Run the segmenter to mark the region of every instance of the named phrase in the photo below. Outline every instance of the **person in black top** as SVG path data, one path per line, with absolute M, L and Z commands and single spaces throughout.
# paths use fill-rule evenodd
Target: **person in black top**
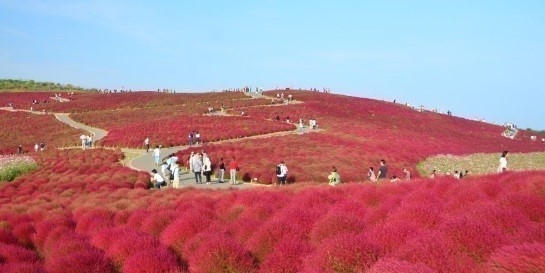
M 225 164 L 223 160 L 223 158 L 220 158 L 219 166 L 218 181 L 220 183 L 224 183 L 224 176 L 226 168 L 225 169 Z
M 379 170 L 377 174 L 378 179 L 383 179 L 387 178 L 387 171 L 388 171 L 385 160 L 381 158 Z

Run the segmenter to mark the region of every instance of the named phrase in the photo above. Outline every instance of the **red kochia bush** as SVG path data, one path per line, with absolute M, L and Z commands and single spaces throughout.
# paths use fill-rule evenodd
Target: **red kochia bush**
M 83 213 L 77 220 L 76 229 L 77 232 L 82 233 L 92 234 L 99 231 L 104 228 L 113 227 L 113 212 L 98 208 L 95 210 Z
M 189 254 L 189 271 L 198 273 L 203 272 L 245 272 L 249 273 L 253 272 L 257 272 L 257 263 L 250 253 L 241 245 L 228 236 L 224 234 L 212 231 L 203 233 L 194 238 L 190 244 L 194 250 Z
M 303 269 L 305 257 L 314 250 L 308 241 L 302 240 L 296 235 L 294 236 L 287 236 L 277 243 L 273 250 L 265 259 L 261 264 L 260 268 L 260 272 L 282 272 L 286 273 L 291 272 L 301 272 Z
M 0 228 L 0 243 L 5 244 L 17 244 L 17 238 L 9 231 L 5 229 Z
M 123 266 L 123 273 L 136 273 L 159 272 L 186 272 L 187 268 L 179 266 L 176 256 L 165 247 L 163 246 L 152 249 L 142 251 L 138 251 L 133 254 L 127 258 Z
M 362 219 L 352 216 L 340 214 L 335 214 L 331 215 L 328 215 L 321 219 L 316 221 L 310 234 L 310 239 L 314 244 L 319 245 L 322 240 L 342 234 L 359 234 L 364 228 L 364 224 Z
M 0 264 L 0 272 L 13 273 L 44 273 L 46 272 L 43 268 L 42 264 L 39 262 L 29 263 L 25 262 L 22 262 L 18 263 L 4 263 Z
M 39 260 L 37 253 L 21 246 L 16 245 L 4 244 L 0 244 L 0 261 L 7 263 L 21 262 L 34 263 Z
M 366 272 L 371 273 L 400 273 L 404 272 L 417 273 L 434 273 L 436 272 L 425 265 L 421 263 L 412 263 L 405 261 L 388 258 L 383 258 L 385 259 L 381 259 L 376 263 Z
M 323 241 L 317 248 L 315 253 L 306 261 L 306 267 L 308 272 L 363 272 L 368 269 L 378 260 L 381 255 L 380 249 L 370 240 L 361 235 L 347 234 L 342 234 Z
M 527 273 L 536 272 L 545 272 L 545 244 L 533 243 L 529 243 L 527 244 L 515 245 L 502 247 L 496 250 L 491 256 L 489 261 L 486 265 L 486 271 L 489 272 L 529 272 Z
M 209 214 L 196 210 L 188 211 L 182 214 L 175 220 L 166 227 L 161 235 L 160 239 L 162 243 L 170 247 L 181 257 L 186 258 L 184 248 L 187 242 L 197 234 L 205 227 L 209 226 L 212 219 Z
M 96 249 L 91 248 L 83 250 L 75 251 L 65 255 L 53 255 L 45 261 L 45 269 L 49 272 L 53 273 L 78 272 L 102 272 L 106 273 L 110 272 L 114 272 L 113 268 L 105 258 L 103 253 Z
M 408 239 L 403 246 L 399 247 L 395 252 L 393 256 L 396 258 L 414 263 L 422 263 L 434 270 L 440 271 L 449 270 L 452 272 L 470 272 L 477 267 L 477 263 L 466 253 L 457 251 L 450 239 L 442 233 L 435 230 L 431 231 L 422 231 Z
M 110 247 L 106 251 L 106 256 L 111 259 L 116 266 L 122 267 L 124 264 L 127 258 L 131 256 L 136 250 L 143 251 L 147 252 L 150 257 L 154 256 L 153 255 L 153 251 L 161 244 L 156 239 L 151 236 L 147 234 L 136 231 L 131 231 L 126 233 L 120 234 L 120 236 L 114 239 Z

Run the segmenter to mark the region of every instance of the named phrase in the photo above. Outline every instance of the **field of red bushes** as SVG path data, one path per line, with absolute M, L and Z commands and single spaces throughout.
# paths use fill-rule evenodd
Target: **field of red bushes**
M 189 152 L 206 150 L 215 165 L 222 156 L 228 163 L 232 155 L 239 161 L 241 178 L 268 184 L 276 180 L 274 166 L 282 159 L 288 164 L 290 187 L 258 187 L 246 190 L 200 190 L 195 188 L 151 190 L 150 173 L 136 171 L 123 165 L 124 154 L 119 149 L 58 150 L 53 147 L 78 145 L 80 132 L 57 121 L 52 115 L 0 112 L 0 148 L 14 153 L 20 143 L 34 144 L 38 135 L 47 144 L 45 152 L 31 153 L 39 168 L 8 183 L 0 183 L 0 272 L 470 272 L 545 272 L 545 171 L 512 172 L 483 176 L 470 176 L 460 180 L 448 176 L 431 179 L 418 178 L 416 164 L 428 156 L 447 153 L 459 155 L 481 152 L 499 153 L 505 149 L 515 152 L 545 151 L 543 143 L 529 141 L 525 131 L 515 141 L 500 137 L 503 127 L 430 112 L 418 112 L 404 105 L 346 96 L 304 91 L 282 91 L 302 103 L 270 107 L 268 99 L 249 99 L 238 92 L 195 94 L 134 93 L 100 94 L 77 93 L 71 102 L 47 104 L 47 111 L 70 112 L 75 119 L 110 131 L 99 144 L 107 146 L 140 147 L 146 135 L 166 146 L 186 144 L 188 131 L 199 130 L 206 142 L 295 129 L 294 124 L 272 121 L 276 115 L 293 120 L 316 118 L 320 130 L 315 132 L 205 145 L 178 153 L 185 162 Z M 400 175 L 404 167 L 417 177 L 411 181 L 370 183 L 364 181 L 368 166 L 378 167 L 379 159 L 387 159 L 390 175 Z M 222 103 L 234 114 L 244 111 L 248 117 L 201 116 L 209 106 L 218 108 Z M 337 167 L 344 183 L 335 188 L 324 183 L 332 165 Z
M 23 152 L 34 152 L 34 147 L 35 143 L 45 142 L 46 149 L 53 149 L 56 147 L 62 147 L 78 145 L 79 137 L 82 133 L 87 133 L 84 131 L 78 130 L 58 121 L 53 115 L 40 115 L 23 112 L 16 112 L 0 111 L 0 154 L 11 154 L 16 153 L 19 145 L 23 145 Z
M 135 148 L 142 147 L 144 138 L 149 137 L 153 140 L 154 145 L 161 145 L 167 147 L 183 145 L 187 145 L 189 141 L 188 136 L 191 131 L 198 131 L 201 135 L 202 142 L 209 142 L 264 134 L 276 132 L 295 130 L 294 126 L 289 124 L 258 120 L 245 117 L 217 116 L 187 116 L 176 119 L 168 118 L 143 121 L 138 123 L 124 126 L 120 126 L 110 130 L 107 136 L 100 141 L 100 145 L 111 147 L 113 146 L 122 147 L 131 147 Z
M 50 105 L 56 104 L 58 102 L 50 98 L 56 93 L 61 95 L 61 97 L 67 98 L 69 97 L 68 93 L 64 92 L 55 92 L 53 91 L 49 92 L 43 91 L 45 92 L 2 92 L 0 96 L 0 107 L 7 107 L 10 103 L 17 109 L 22 109 L 29 110 L 31 106 L 35 109 L 43 109 Z M 33 104 L 34 100 L 38 102 L 38 104 Z
M 88 92 L 74 93 L 72 101 L 52 104 L 41 104 L 36 108 L 39 110 L 45 110 L 50 112 L 76 113 L 103 110 L 113 110 L 133 108 L 146 108 L 164 106 L 178 106 L 186 104 L 207 103 L 215 102 L 219 108 L 222 103 L 238 99 L 248 99 L 242 92 L 220 92 L 198 93 L 172 93 L 152 92 L 148 91 L 146 92 L 108 93 Z
M 124 168 L 117 160 L 123 156 L 119 151 L 97 149 L 85 151 L 77 150 L 51 151 L 38 154 L 39 169 L 0 187 L 0 272 L 7 272 L 311 272 L 542 272 L 545 268 L 545 172 L 510 173 L 458 180 L 449 177 L 408 182 L 376 184 L 346 184 L 335 187 L 314 184 L 294 187 L 223 191 L 187 189 L 147 190 L 149 174 Z
M 281 160 L 285 161 L 290 171 L 288 180 L 297 182 L 306 181 L 327 181 L 327 175 L 335 165 L 344 181 L 361 181 L 365 179 L 367 170 L 371 166 L 378 170 L 380 159 L 385 159 L 389 167 L 389 177 L 395 174 L 400 177 L 405 167 L 417 177 L 416 165 L 428 157 L 439 154 L 447 154 L 462 155 L 476 153 L 500 153 L 504 150 L 520 152 L 545 151 L 545 146 L 542 142 L 531 141 L 523 131 L 518 139 L 512 140 L 501 136 L 504 127 L 431 112 L 419 112 L 404 105 L 367 99 L 305 91 L 283 91 L 284 95 L 293 94 L 294 98 L 305 103 L 271 107 L 258 107 L 236 108 L 233 112 L 245 111 L 250 118 L 272 120 L 278 115 L 282 121 L 288 116 L 294 124 L 301 118 L 307 122 L 311 118 L 315 118 L 321 131 L 317 133 L 287 136 L 270 139 L 249 140 L 241 142 L 210 145 L 205 149 L 214 162 L 221 158 L 228 159 L 234 155 L 243 167 L 240 177 L 247 181 L 256 177 L 260 183 L 268 184 L 275 180 L 274 168 Z M 187 157 L 190 151 L 199 151 L 203 148 L 178 152 L 179 156 Z M 276 91 L 270 91 L 269 95 L 275 96 Z

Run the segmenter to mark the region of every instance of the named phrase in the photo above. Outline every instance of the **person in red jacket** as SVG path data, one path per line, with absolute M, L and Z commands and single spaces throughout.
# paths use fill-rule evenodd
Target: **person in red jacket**
M 229 164 L 230 174 L 230 184 L 233 185 L 237 184 L 236 178 L 236 174 L 239 169 L 239 167 L 238 163 L 235 158 L 233 156 Z

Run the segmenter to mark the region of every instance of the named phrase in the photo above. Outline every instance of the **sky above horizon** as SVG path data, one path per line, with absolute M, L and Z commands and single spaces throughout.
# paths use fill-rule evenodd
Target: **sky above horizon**
M 455 115 L 470 118 L 476 117 L 500 124 L 511 122 L 522 128 L 545 129 L 545 75 L 545 1 L 464 0 L 456 1 L 306 1 L 263 0 L 221 1 L 138 1 L 0 0 L 0 78 L 29 79 L 73 84 L 78 86 L 115 89 L 152 90 L 165 88 L 193 92 L 249 86 L 271 89 L 279 87 L 330 89 L 334 93 L 402 102 L 450 111 Z

